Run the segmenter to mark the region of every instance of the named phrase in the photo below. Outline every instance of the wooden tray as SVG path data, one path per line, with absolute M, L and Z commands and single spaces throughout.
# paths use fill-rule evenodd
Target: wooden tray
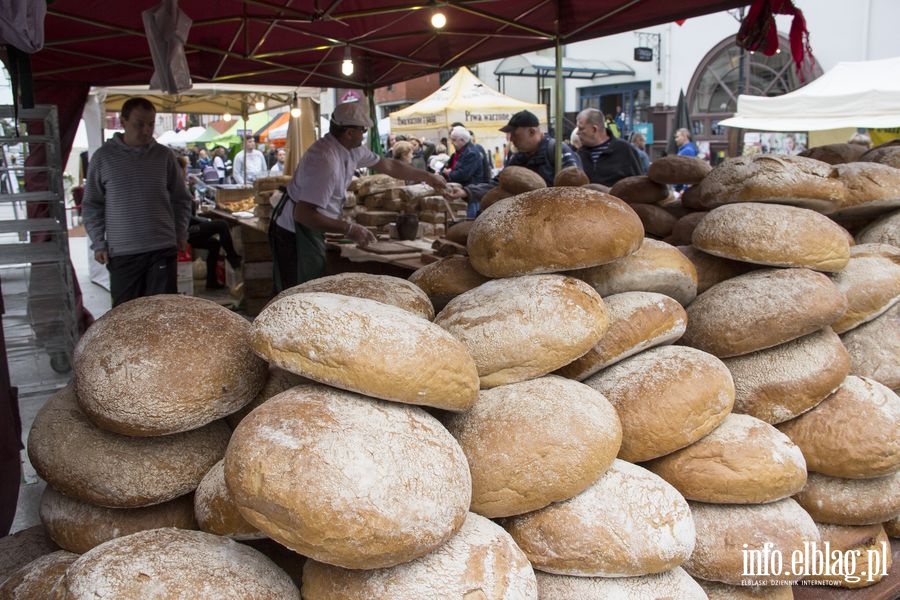
M 409 254 L 418 252 L 422 252 L 417 248 L 395 242 L 385 241 L 380 241 L 366 246 L 363 250 L 377 254 Z

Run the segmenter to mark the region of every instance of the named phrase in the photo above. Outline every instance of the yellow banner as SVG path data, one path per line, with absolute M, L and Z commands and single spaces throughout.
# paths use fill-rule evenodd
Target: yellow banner
M 900 128 L 888 128 L 886 129 L 868 129 L 868 134 L 872 141 L 874 147 L 879 145 L 900 137 Z

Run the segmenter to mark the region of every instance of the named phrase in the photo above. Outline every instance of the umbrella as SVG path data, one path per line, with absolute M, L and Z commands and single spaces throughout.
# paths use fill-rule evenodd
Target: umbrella
M 683 89 L 680 91 L 678 101 L 676 106 L 675 115 L 673 126 L 666 150 L 666 155 L 676 155 L 678 151 L 678 147 L 675 141 L 675 132 L 679 129 L 684 128 L 690 130 L 691 127 L 689 114 L 686 100 Z
M 375 115 L 376 115 L 374 100 L 374 95 L 370 89 L 367 95 L 368 99 L 370 116 L 372 119 L 373 125 L 370 129 L 368 135 L 368 140 L 369 148 L 376 154 L 380 156 L 384 156 L 384 149 L 381 142 L 378 125 L 378 120 Z

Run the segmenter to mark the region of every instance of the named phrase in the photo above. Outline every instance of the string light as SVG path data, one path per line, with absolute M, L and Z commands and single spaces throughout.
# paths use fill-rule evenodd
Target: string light
M 230 122 L 233 118 L 232 114 L 229 112 L 227 112 L 223 115 L 222 119 L 226 122 Z
M 257 111 L 261 111 L 264 110 L 265 106 L 266 106 L 264 101 L 260 98 L 258 98 L 254 105 Z
M 348 77 L 352 75 L 354 71 L 354 65 L 352 59 L 350 47 L 349 45 L 345 46 L 344 56 L 341 67 L 342 74 Z
M 435 10 L 431 17 L 431 23 L 434 28 L 439 29 L 443 28 L 447 22 L 446 16 L 441 12 L 439 10 Z
M 301 116 L 302 112 L 298 104 L 297 93 L 293 93 L 293 105 L 290 111 L 290 116 L 294 118 L 298 118 Z

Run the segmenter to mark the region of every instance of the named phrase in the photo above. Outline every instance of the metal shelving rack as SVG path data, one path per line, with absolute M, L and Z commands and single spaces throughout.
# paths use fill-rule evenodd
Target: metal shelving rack
M 73 348 L 78 338 L 78 331 L 72 269 L 70 261 L 63 181 L 63 169 L 56 106 L 39 106 L 18 111 L 19 127 L 17 132 L 13 126 L 15 114 L 12 106 L 0 106 L 0 115 L 5 131 L 0 133 L 0 287 L 4 311 L 2 321 L 7 353 L 6 359 L 12 385 L 18 387 L 20 396 L 49 393 L 68 381 Z M 28 218 L 28 207 L 36 203 L 46 203 L 50 211 L 41 218 Z M 22 179 L 46 179 L 45 191 L 26 190 Z M 46 241 L 36 242 L 36 236 L 46 237 Z

